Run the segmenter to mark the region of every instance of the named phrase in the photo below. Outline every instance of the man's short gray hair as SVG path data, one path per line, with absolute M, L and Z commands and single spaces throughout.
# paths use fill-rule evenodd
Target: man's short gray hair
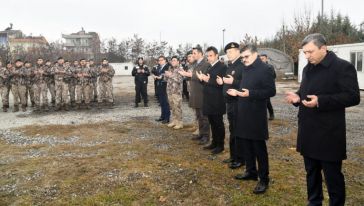
M 247 50 L 248 50 L 252 53 L 256 53 L 257 51 L 257 46 L 253 44 L 249 44 L 251 43 L 247 44 L 246 44 L 241 47 L 240 51 L 241 53 Z
M 302 42 L 301 46 L 304 46 L 309 43 L 312 42 L 319 48 L 321 48 L 321 46 L 326 45 L 326 40 L 325 36 L 319 33 L 312 33 L 314 34 L 310 34 L 305 37 Z

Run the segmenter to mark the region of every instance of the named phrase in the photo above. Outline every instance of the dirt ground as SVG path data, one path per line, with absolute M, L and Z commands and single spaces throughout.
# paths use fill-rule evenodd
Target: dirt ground
M 87 111 L 54 112 L 39 114 L 35 114 L 30 111 L 23 113 L 0 113 L 0 205 L 220 205 L 306 205 L 306 192 L 305 175 L 302 158 L 295 150 L 297 130 L 297 109 L 282 102 L 283 93 L 288 90 L 295 90 L 299 85 L 294 82 L 277 82 L 277 96 L 272 99 L 277 118 L 269 123 L 270 137 L 268 143 L 271 183 L 268 192 L 262 196 L 251 194 L 256 182 L 242 182 L 233 179 L 234 175 L 242 173 L 244 168 L 232 171 L 221 161 L 229 156 L 228 141 L 227 137 L 224 154 L 215 156 L 210 154 L 190 139 L 192 130 L 193 113 L 184 101 L 183 110 L 185 127 L 181 130 L 176 131 L 154 121 L 160 114 L 160 110 L 153 96 L 153 84 L 149 82 L 150 107 L 133 108 L 134 91 L 132 77 L 117 77 L 114 82 L 115 105 L 114 109 L 94 109 Z M 347 110 L 348 150 L 348 160 L 344 161 L 343 171 L 345 175 L 347 188 L 347 205 L 364 205 L 364 120 L 364 101 L 360 105 Z M 325 193 L 325 205 L 327 205 L 327 193 Z

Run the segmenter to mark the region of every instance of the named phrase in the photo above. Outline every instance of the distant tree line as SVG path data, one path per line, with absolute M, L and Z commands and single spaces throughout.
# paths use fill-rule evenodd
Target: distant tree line
M 260 47 L 265 47 L 274 48 L 282 51 L 291 56 L 297 65 L 298 59 L 298 55 L 302 40 L 308 33 L 321 33 L 327 36 L 328 45 L 364 42 L 363 22 L 361 27 L 353 24 L 348 16 L 343 16 L 342 14 L 331 11 L 330 15 L 325 15 L 318 14 L 315 18 L 308 10 L 302 13 L 294 15 L 294 22 L 289 26 L 282 22 L 280 30 L 276 32 L 273 38 L 260 41 L 258 37 L 245 34 L 240 43 L 243 44 L 251 43 L 256 44 Z M 159 55 L 172 56 L 176 55 L 182 57 L 191 49 L 193 45 L 188 43 L 180 44 L 176 49 L 165 41 L 156 41 L 148 42 L 135 33 L 131 38 L 127 38 L 122 40 L 118 40 L 114 38 L 106 39 L 101 41 L 101 50 L 95 53 L 95 60 L 98 61 L 104 58 L 108 58 L 110 62 L 133 62 L 139 57 L 144 57 L 148 65 L 153 65 L 155 60 Z M 56 41 L 50 43 L 48 47 L 40 48 L 34 48 L 26 51 L 22 48 L 17 48 L 11 52 L 5 47 L 0 47 L 0 56 L 3 62 L 7 60 L 13 60 L 16 58 L 21 58 L 33 62 L 40 56 L 46 59 L 54 60 L 61 55 L 66 59 L 73 60 L 84 57 L 84 53 L 69 51 L 65 50 L 62 41 Z M 201 46 L 205 49 L 208 45 L 206 43 Z M 220 55 L 224 54 L 223 50 L 220 50 Z
M 311 33 L 322 33 L 327 39 L 328 45 L 344 44 L 351 43 L 364 42 L 364 32 L 362 26 L 353 24 L 348 16 L 344 16 L 339 13 L 335 13 L 332 9 L 330 15 L 323 14 L 325 15 L 318 14 L 315 18 L 307 11 L 302 14 L 295 15 L 293 23 L 291 26 L 287 26 L 283 23 L 280 31 L 278 31 L 272 39 L 269 39 L 259 42 L 259 47 L 268 47 L 280 50 L 291 56 L 296 64 L 298 60 L 299 49 L 301 48 L 301 42 L 305 36 Z M 256 42 L 257 38 L 252 38 L 248 36 L 245 40 Z

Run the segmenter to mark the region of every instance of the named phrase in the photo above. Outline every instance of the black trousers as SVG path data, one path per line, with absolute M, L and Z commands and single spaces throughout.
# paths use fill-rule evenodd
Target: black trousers
M 135 103 L 140 103 L 141 101 L 141 97 L 143 98 L 144 102 L 144 103 L 148 103 L 147 87 L 147 83 L 141 82 L 136 82 L 135 85 L 135 89 L 136 93 L 135 98 Z
M 224 148 L 225 130 L 225 128 L 223 120 L 223 115 L 208 115 L 208 118 L 212 133 L 212 143 L 215 147 L 219 147 Z
M 272 104 L 270 98 L 269 98 L 267 102 L 267 108 L 270 116 L 274 115 L 274 112 Z
M 185 80 L 183 80 L 183 97 L 187 99 L 188 101 L 189 99 L 189 93 L 187 87 L 187 81 Z
M 343 206 L 345 203 L 345 182 L 344 177 L 341 171 L 342 167 L 342 161 L 332 162 L 318 160 L 314 159 L 304 156 L 304 161 L 306 173 L 307 189 L 309 205 L 314 206 L 322 205 L 323 198 L 322 181 L 322 175 L 321 171 L 323 171 L 325 178 L 329 196 L 329 206 Z
M 269 182 L 269 171 L 268 154 L 265 140 L 258 140 L 244 139 L 242 138 L 243 143 L 244 147 L 244 151 L 246 163 L 246 172 L 256 175 L 257 174 L 260 180 L 261 181 L 265 182 Z M 257 171 L 256 162 L 258 163 L 258 169 Z
M 158 81 L 156 80 L 154 80 L 154 87 L 155 97 L 158 97 L 158 87 L 157 89 L 158 85 Z
M 230 158 L 234 160 L 236 162 L 244 163 L 245 162 L 244 153 L 243 141 L 238 141 L 237 137 L 234 135 L 234 131 L 236 126 L 237 114 L 238 107 L 237 102 L 233 102 L 231 103 L 227 103 L 226 107 L 227 109 L 227 116 L 229 124 L 229 129 L 230 135 L 229 142 L 230 154 Z

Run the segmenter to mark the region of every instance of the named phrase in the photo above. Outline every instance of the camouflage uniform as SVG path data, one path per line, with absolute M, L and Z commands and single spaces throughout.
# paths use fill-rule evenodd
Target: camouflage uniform
M 65 108 L 65 110 L 68 110 L 69 105 L 70 101 L 68 94 L 69 90 L 68 85 L 70 77 L 72 74 L 69 67 L 65 67 L 64 65 L 60 65 L 56 64 L 52 69 L 52 73 L 54 74 L 55 83 L 56 97 L 56 110 L 59 110 L 63 105 Z
M 52 71 L 53 67 L 51 66 L 45 66 L 46 68 L 46 80 L 45 78 L 47 86 L 47 87 L 51 95 L 51 101 L 53 107 L 55 104 L 56 95 L 55 84 L 54 73 Z
M 111 65 L 101 65 L 98 69 L 98 74 L 99 78 L 98 79 L 99 93 L 99 97 L 98 102 L 101 103 L 104 101 L 108 101 L 111 105 L 113 102 L 113 90 L 112 79 L 115 73 L 115 71 Z
M 35 102 L 36 110 L 38 110 L 42 107 L 43 107 L 47 110 L 48 108 L 47 83 L 46 81 L 47 69 L 45 66 L 41 65 L 37 65 L 32 69 L 33 77 L 33 84 L 34 98 Z
M 90 107 L 90 97 L 91 71 L 89 67 L 83 66 L 85 67 L 80 66 L 75 70 L 75 74 L 77 75 L 76 94 L 76 103 L 79 109 L 81 103 L 83 99 L 85 103 L 88 110 Z M 78 76 L 81 75 L 83 76 Z
M 76 70 L 80 67 L 76 66 L 72 66 L 71 65 L 70 70 L 72 74 L 69 79 L 69 83 L 68 86 L 69 88 L 70 102 L 73 107 L 76 101 L 76 87 L 77 83 Z
M 90 65 L 91 76 L 90 93 L 90 98 L 93 102 L 97 102 L 98 95 L 97 88 L 97 80 L 98 76 L 97 71 L 97 67 L 94 65 Z
M 30 66 L 29 68 L 25 67 L 25 77 L 26 95 L 25 93 L 26 99 L 26 106 L 28 103 L 28 95 L 30 98 L 32 108 L 35 104 L 34 96 L 33 83 L 32 78 L 33 80 L 32 73 L 32 69 Z
M 183 127 L 182 116 L 182 101 L 183 81 L 183 76 L 178 73 L 178 71 L 183 68 L 181 68 L 175 67 L 177 68 L 170 67 L 168 71 L 172 72 L 172 76 L 168 77 L 167 76 L 165 77 L 167 82 L 167 93 L 172 116 L 172 122 L 167 126 L 172 127 L 173 125 L 175 129 L 179 129 Z
M 16 67 L 11 70 L 11 81 L 10 79 L 11 85 L 11 90 L 13 95 L 14 101 L 14 108 L 13 112 L 15 112 L 19 111 L 19 104 L 20 102 L 23 111 L 26 111 L 26 103 L 27 105 L 26 98 L 26 83 L 27 85 L 26 74 L 27 72 L 25 68 L 24 67 L 16 68 Z
M 10 77 L 10 71 L 6 68 L 2 67 L 1 69 L 0 67 L 0 95 L 2 99 L 3 109 L 4 112 L 7 112 L 7 110 L 9 107 L 9 98 L 10 82 L 9 83 Z

